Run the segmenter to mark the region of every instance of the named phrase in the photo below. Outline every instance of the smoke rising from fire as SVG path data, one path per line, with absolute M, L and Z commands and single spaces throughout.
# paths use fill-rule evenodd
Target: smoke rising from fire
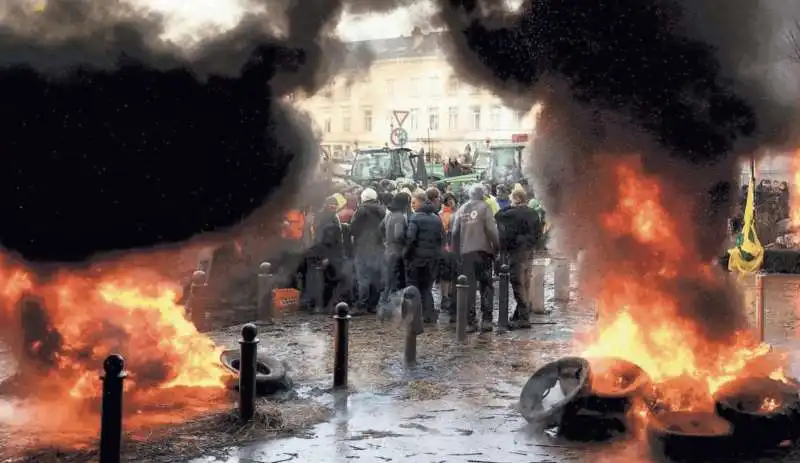
M 517 12 L 508 12 L 493 1 L 443 0 L 441 20 L 450 29 L 450 59 L 461 76 L 503 96 L 511 104 L 527 110 L 537 100 L 545 105 L 533 145 L 531 169 L 537 180 L 536 187 L 563 238 L 560 248 L 573 253 L 580 247 L 587 251 L 584 290 L 603 292 L 603 275 L 618 272 L 676 298 L 678 315 L 695 323 L 705 337 L 728 337 L 744 323 L 729 287 L 706 277 L 703 267 L 720 253 L 725 243 L 725 221 L 732 199 L 730 182 L 736 178 L 739 156 L 754 154 L 766 147 L 786 147 L 797 141 L 797 83 L 780 71 L 789 52 L 780 48 L 786 19 L 797 18 L 800 6 L 782 5 L 783 11 L 773 11 L 774 2 L 735 1 L 720 8 L 718 2 L 699 0 L 622 0 L 594 2 L 527 0 Z M 658 228 L 679 234 L 682 260 L 677 259 L 665 240 L 644 240 Z M 608 216 L 628 214 L 628 233 L 609 228 Z M 633 189 L 624 190 L 628 177 L 619 177 L 619 167 L 644 180 Z M 653 209 L 656 205 L 665 208 L 674 226 Z M 633 197 L 634 208 L 623 210 Z

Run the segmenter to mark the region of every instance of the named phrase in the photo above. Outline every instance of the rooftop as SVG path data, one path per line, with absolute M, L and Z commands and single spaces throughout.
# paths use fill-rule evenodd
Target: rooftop
M 410 35 L 393 38 L 350 42 L 348 46 L 354 56 L 364 56 L 367 52 L 374 61 L 409 58 L 433 57 L 440 55 L 440 44 L 443 34 L 439 32 L 422 32 L 419 28 L 415 28 Z

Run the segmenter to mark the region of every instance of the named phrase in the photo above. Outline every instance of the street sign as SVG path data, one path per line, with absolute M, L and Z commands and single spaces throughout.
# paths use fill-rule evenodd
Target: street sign
M 408 139 L 408 134 L 405 129 L 399 127 L 392 130 L 390 138 L 391 143 L 395 146 L 403 146 L 407 143 Z
M 409 114 L 409 111 L 405 110 L 395 110 L 394 112 L 393 110 L 393 115 L 397 123 L 400 128 L 402 127 Z

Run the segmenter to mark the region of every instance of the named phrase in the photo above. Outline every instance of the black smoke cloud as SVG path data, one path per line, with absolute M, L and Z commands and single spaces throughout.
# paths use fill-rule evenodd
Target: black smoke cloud
M 31 260 L 79 261 L 99 252 L 137 248 L 184 240 L 203 231 L 222 231 L 243 221 L 271 197 L 290 197 L 307 166 L 316 161 L 319 151 L 306 118 L 281 102 L 281 97 L 295 91 L 314 92 L 337 71 L 345 47 L 329 34 L 343 8 L 339 1 L 268 2 L 268 12 L 250 14 L 236 27 L 184 50 L 158 40 L 163 30 L 162 18 L 130 9 L 119 2 L 51 0 L 40 14 L 25 9 L 26 1 L 9 4 L 0 31 L 0 123 L 2 127 L 0 173 L 0 245 Z
M 460 76 L 501 95 L 510 104 L 526 110 L 538 101 L 544 105 L 530 159 L 537 189 L 561 233 L 559 246 L 570 253 L 582 248 L 587 251 L 587 278 L 629 266 L 632 275 L 657 274 L 662 256 L 631 241 L 601 234 L 603 216 L 617 204 L 617 183 L 608 164 L 634 154 L 640 157 L 644 173 L 654 176 L 662 186 L 662 202 L 679 222 L 678 229 L 693 254 L 691 261 L 710 262 L 724 244 L 725 220 L 732 197 L 730 181 L 737 177 L 737 160 L 766 148 L 792 147 L 797 141 L 796 80 L 778 72 L 789 53 L 779 42 L 786 32 L 783 26 L 800 16 L 800 6 L 793 2 L 733 1 L 724 4 L 711 0 L 527 0 L 513 13 L 495 0 L 441 0 L 440 22 L 446 26 L 450 59 Z M 682 276 L 667 282 L 654 276 L 651 284 L 679 297 L 682 312 L 710 336 L 727 336 L 744 323 L 728 288 Z

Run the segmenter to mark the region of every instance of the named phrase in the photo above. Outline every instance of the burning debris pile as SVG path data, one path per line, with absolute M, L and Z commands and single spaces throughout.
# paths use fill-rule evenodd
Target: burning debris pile
M 760 342 L 747 329 L 736 300 L 728 296 L 736 293 L 710 264 L 699 260 L 693 241 L 684 240 L 677 217 L 669 212 L 689 199 L 644 171 L 636 156 L 605 163 L 610 172 L 598 171 L 600 177 L 613 179 L 614 198 L 609 207 L 597 211 L 599 252 L 606 249 L 620 252 L 603 271 L 601 280 L 586 276 L 599 310 L 598 329 L 582 340 L 584 358 L 564 359 L 537 372 L 522 392 L 521 409 L 527 420 L 548 426 L 559 426 L 562 434 L 576 438 L 607 437 L 615 432 L 646 433 L 652 448 L 662 450 L 673 456 L 707 458 L 731 451 L 740 452 L 771 446 L 800 437 L 800 385 L 785 374 L 786 358 Z M 717 314 L 711 321 L 694 316 L 704 312 Z M 613 259 L 610 255 L 600 254 L 594 258 Z
M 2 400 L 10 399 L 18 411 L 12 423 L 3 424 L 36 433 L 40 442 L 50 445 L 73 445 L 95 439 L 99 428 L 100 373 L 103 360 L 112 353 L 124 354 L 129 375 L 125 385 L 126 426 L 133 429 L 146 425 L 158 425 L 227 407 L 229 401 L 221 400 L 225 395 L 225 383 L 229 375 L 219 362 L 220 349 L 205 334 L 200 334 L 186 318 L 182 306 L 176 304 L 179 288 L 171 284 L 155 271 L 130 268 L 110 262 L 81 271 L 58 271 L 45 280 L 21 265 L 5 257 L 0 264 L 0 338 L 8 344 L 18 363 L 18 373 L 4 382 Z

